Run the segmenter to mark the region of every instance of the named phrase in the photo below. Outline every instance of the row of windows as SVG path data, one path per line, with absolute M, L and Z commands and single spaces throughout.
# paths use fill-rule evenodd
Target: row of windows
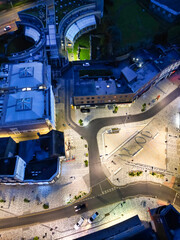
M 84 97 L 78 98 L 80 97 L 75 97 L 75 100 L 86 100 L 94 99 L 96 98 L 94 97 Z M 128 96 L 129 95 L 125 95 L 121 96 L 112 96 L 115 98 L 121 98 L 125 97 L 126 99 Z M 108 97 L 105 96 L 97 96 L 99 97 L 95 97 L 98 99 L 104 99 Z M 89 101 L 87 101 L 87 102 L 88 102 Z
M 74 104 L 88 104 L 101 103 L 112 102 L 116 102 L 116 100 L 114 99 L 112 100 L 110 99 L 106 101 L 102 100 L 92 101 L 82 101 L 80 102 L 78 101 Z M 128 100 L 122 99 L 120 100 L 122 101 L 126 101 Z M 132 99 L 129 99 L 129 101 L 132 101 Z

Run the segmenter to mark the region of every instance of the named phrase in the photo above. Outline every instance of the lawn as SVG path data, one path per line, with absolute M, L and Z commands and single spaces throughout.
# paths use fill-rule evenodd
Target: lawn
M 68 55 L 70 61 L 75 60 L 90 60 L 90 47 L 89 34 L 85 34 L 83 35 L 79 38 L 78 38 L 74 44 L 74 46 L 73 48 L 69 47 L 67 47 Z M 79 55 L 79 57 L 77 56 Z M 78 53 L 79 51 L 79 54 Z
M 89 49 L 80 49 L 80 60 L 90 60 L 90 54 Z
M 102 34 L 101 45 L 102 57 L 108 57 L 106 58 L 117 56 L 129 51 L 131 48 L 135 48 L 148 45 L 153 39 L 156 34 L 161 31 L 161 24 L 156 20 L 144 9 L 134 0 L 106 0 L 105 3 L 104 17 L 103 17 L 102 22 L 98 27 L 95 34 Z
M 113 8 L 110 9 L 110 12 L 115 19 L 116 19 L 116 23 L 121 32 L 121 36 L 122 40 L 121 45 L 123 46 L 127 44 L 136 43 L 141 41 L 145 41 L 147 38 L 151 38 L 154 34 L 158 32 L 159 28 L 159 23 L 148 13 L 140 7 L 136 1 L 128 0 L 114 0 L 114 4 Z

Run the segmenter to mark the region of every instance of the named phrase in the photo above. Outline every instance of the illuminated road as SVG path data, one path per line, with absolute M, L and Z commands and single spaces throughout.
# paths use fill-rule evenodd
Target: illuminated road
M 115 187 L 108 181 L 106 176 L 103 171 L 99 157 L 99 153 L 96 136 L 100 129 L 105 126 L 124 123 L 126 116 L 103 118 L 96 119 L 89 123 L 89 125 L 85 127 L 80 127 L 72 121 L 70 114 L 70 98 L 71 92 L 70 86 L 72 86 L 73 78 L 73 70 L 71 67 L 64 75 L 65 80 L 70 79 L 66 81 L 65 92 L 65 114 L 67 123 L 76 131 L 87 140 L 89 149 L 89 160 L 90 178 L 90 182 L 92 189 L 91 194 L 84 199 L 88 206 L 86 211 L 99 208 L 119 201 L 138 196 L 150 196 L 173 203 L 180 207 L 180 195 L 176 193 L 176 191 L 163 185 L 149 182 L 138 182 L 120 187 Z M 18 227 L 33 224 L 51 221 L 71 216 L 75 214 L 73 209 L 74 205 L 71 205 L 41 212 L 0 220 L 0 229 L 7 228 Z M 176 88 L 175 90 L 149 110 L 143 113 L 134 115 L 130 115 L 126 122 L 139 122 L 154 116 L 180 95 L 180 88 Z
M 124 187 L 112 188 L 106 193 L 101 192 L 98 190 L 92 189 L 99 193 L 98 195 L 94 195 L 94 191 L 92 192 L 91 196 L 87 197 L 86 203 L 88 207 L 87 207 L 86 211 L 99 208 L 111 204 L 127 199 L 131 197 L 142 196 L 151 196 L 166 201 L 168 195 L 168 199 L 171 203 L 177 198 L 175 190 L 169 188 L 165 186 L 156 183 L 138 182 L 139 183 L 130 184 Z M 73 205 L 62 208 L 58 208 L 44 212 L 36 213 L 28 215 L 24 215 L 19 217 L 16 217 L 0 220 L 0 229 L 18 227 L 32 224 L 43 223 L 49 221 L 53 221 L 62 218 L 66 218 L 76 214 L 74 211 L 74 205 Z M 177 206 L 178 204 L 175 202 Z
M 47 4 L 47 5 L 51 3 L 51 0 L 44 0 L 40 1 L 39 1 L 32 3 L 25 4 L 20 6 L 11 8 L 12 9 L 5 10 L 0 12 L 0 35 L 5 34 L 4 30 L 3 30 L 5 26 L 10 25 L 11 25 L 12 29 L 10 30 L 13 31 L 17 30 L 17 27 L 15 21 L 19 21 L 18 12 L 32 7 L 37 6 L 37 5 L 42 3 L 43 4 Z M 8 32 L 10 32 L 9 30 Z
M 180 195 L 176 193 L 176 191 L 163 185 L 149 182 L 139 182 L 121 187 L 117 188 L 110 183 L 109 182 L 103 170 L 99 156 L 99 152 L 97 142 L 97 134 L 100 129 L 106 126 L 121 124 L 125 122 L 129 123 L 142 121 L 150 118 L 154 116 L 177 98 L 180 94 L 180 88 L 176 88 L 175 90 L 149 110 L 140 114 L 130 115 L 128 117 L 124 116 L 96 119 L 90 122 L 88 126 L 84 127 L 80 127 L 72 121 L 70 114 L 70 97 L 71 91 L 70 87 L 73 85 L 73 68 L 70 68 L 63 76 L 66 84 L 65 89 L 65 108 L 66 122 L 77 132 L 87 140 L 89 149 L 89 158 L 90 184 L 92 188 L 91 194 L 84 200 L 88 206 L 87 210 L 95 209 L 101 207 L 132 197 L 140 196 L 153 196 L 159 199 L 173 203 L 180 207 Z M 0 220 L 0 229 L 6 228 L 10 228 L 39 223 L 51 221 L 62 218 L 69 217 L 75 214 L 74 212 L 73 205 L 41 212 Z M 20 7 L 5 13 L 2 13 L 0 19 L 0 25 L 2 26 L 10 21 L 16 19 L 18 11 L 23 10 Z M 38 3 L 34 3 L 35 6 Z M 72 80 L 72 85 L 70 83 Z

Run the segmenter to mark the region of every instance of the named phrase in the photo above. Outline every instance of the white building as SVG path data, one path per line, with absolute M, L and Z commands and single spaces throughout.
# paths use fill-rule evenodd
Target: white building
M 30 131 L 37 131 L 39 132 L 47 130 L 48 131 L 53 128 L 55 128 L 55 107 L 54 96 L 51 85 L 51 73 L 50 66 L 46 66 L 40 62 L 24 62 L 26 63 L 10 64 L 8 71 L 8 76 L 3 80 L 2 84 L 0 83 L 1 92 L 0 99 L 2 111 L 0 113 L 0 133 L 13 133 L 15 134 Z

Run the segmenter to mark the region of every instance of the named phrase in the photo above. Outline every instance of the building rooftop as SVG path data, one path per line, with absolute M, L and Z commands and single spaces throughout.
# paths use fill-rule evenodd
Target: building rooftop
M 5 138 L 0 138 L 0 158 L 8 157 L 12 157 L 12 156 L 16 155 L 16 143 L 11 137 L 7 137 Z
M 78 33 L 79 32 L 85 28 L 90 27 L 88 26 L 96 25 L 96 22 L 95 15 L 89 15 L 91 16 L 87 16 L 82 18 L 78 20 L 70 26 L 68 30 L 67 29 L 66 38 L 68 39 L 72 42 L 73 42 L 75 37 Z
M 122 80 L 116 80 L 109 78 L 105 77 L 101 78 L 95 78 L 84 77 L 83 79 L 82 77 L 79 81 L 75 82 L 75 89 L 74 96 L 83 96 L 102 95 L 120 94 L 125 93 L 131 93 L 132 91 L 128 86 L 125 81 L 126 80 L 120 79 Z
M 137 78 L 137 74 L 130 68 L 128 67 L 126 67 L 121 70 L 121 71 L 124 76 L 128 82 L 130 82 L 136 79 Z
M 180 214 L 171 204 L 167 206 L 162 206 L 155 209 L 151 209 L 150 211 L 154 221 L 158 236 L 161 238 L 167 237 L 167 239 L 172 239 L 177 240 L 179 239 L 180 229 Z M 160 221 L 159 219 L 160 217 Z
M 64 141 L 64 134 L 61 132 L 54 130 L 52 130 L 48 133 L 43 135 L 39 135 L 39 139 L 29 140 L 27 141 L 23 141 L 19 143 L 19 148 L 18 155 L 27 163 L 34 160 L 35 161 L 41 161 L 48 158 L 56 156 L 65 156 Z
M 43 64 L 40 62 L 31 62 L 27 63 L 21 63 L 10 65 L 10 69 L 9 74 L 10 72 L 9 79 L 10 77 L 9 84 L 10 87 L 25 88 L 29 87 L 29 88 L 38 86 L 43 84 Z
M 16 157 L 12 157 L 10 158 L 1 158 L 0 161 L 0 176 L 2 176 L 13 175 L 14 173 L 16 161 Z
M 141 68 L 139 68 L 136 70 L 137 78 L 128 83 L 128 85 L 132 90 L 134 92 L 138 91 L 141 87 L 142 87 L 149 81 L 159 73 L 159 69 L 152 63 L 150 62 L 145 63 Z
M 29 162 L 25 170 L 25 175 L 24 179 L 25 181 L 34 180 L 40 180 L 44 181 L 47 180 L 47 181 L 51 179 L 57 172 L 57 167 L 59 163 L 59 161 L 57 157 L 55 158 L 50 158 L 45 160 L 39 161 L 35 161 Z
M 178 60 L 180 60 L 180 54 L 174 49 L 169 50 L 165 51 L 163 54 L 162 53 L 158 59 L 154 60 L 154 65 L 160 69 L 161 70 L 162 70 L 168 66 L 169 65 L 177 61 Z
M 5 108 L 5 113 L 4 122 L 7 123 L 19 121 L 24 121 L 31 120 L 40 119 L 44 117 L 44 109 L 46 108 L 45 104 L 45 100 L 46 94 L 45 96 L 44 91 L 20 91 L 13 94 L 10 94 L 6 96 L 6 102 L 7 104 Z
M 109 77 L 100 77 L 88 75 L 88 70 L 87 75 L 81 76 L 83 77 L 76 78 L 74 90 L 74 97 L 83 96 L 110 95 L 119 94 L 135 93 L 136 92 L 145 85 L 156 76 L 164 69 L 174 62 L 180 59 L 180 55 L 175 49 L 171 48 L 166 48 L 160 45 L 156 45 L 156 46 L 149 50 L 145 49 L 140 49 L 135 51 L 130 55 L 130 59 L 128 60 L 127 65 L 120 68 L 121 72 L 120 78 L 115 79 L 113 76 Z
M 168 8 L 173 10 L 177 12 L 180 12 L 180 5 L 179 0 L 172 0 L 174 1 L 170 0 L 152 0 L 152 2 L 159 4 L 159 5 L 168 7 Z

